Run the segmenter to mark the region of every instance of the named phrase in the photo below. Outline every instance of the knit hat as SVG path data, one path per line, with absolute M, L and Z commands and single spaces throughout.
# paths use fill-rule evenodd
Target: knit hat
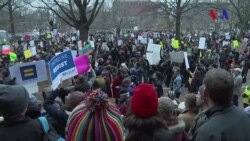
M 112 104 L 108 102 L 107 95 L 99 89 L 98 90 L 94 90 L 90 92 L 87 94 L 87 98 L 76 107 L 72 112 L 72 113 L 69 118 L 68 121 L 66 128 L 66 140 L 71 141 L 122 141 L 123 139 L 123 135 L 122 122 L 119 111 L 118 110 L 115 105 Z
M 6 85 L 0 85 L 0 113 L 3 114 L 4 117 L 17 116 L 23 113 L 28 106 L 29 100 L 29 95 L 26 89 L 22 86 L 12 85 L 14 86 Z
M 139 117 L 146 118 L 154 115 L 157 113 L 158 105 L 158 96 L 153 85 L 145 83 L 142 83 L 135 88 L 134 93 L 131 100 L 131 110 L 135 115 Z

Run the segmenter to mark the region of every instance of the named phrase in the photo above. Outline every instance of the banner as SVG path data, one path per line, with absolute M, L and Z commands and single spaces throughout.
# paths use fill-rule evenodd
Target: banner
M 205 49 L 206 42 L 206 38 L 204 37 L 200 37 L 199 42 L 199 49 Z
M 47 79 L 46 65 L 44 60 L 40 60 L 40 61 L 31 62 L 27 63 L 23 63 L 19 64 L 9 67 L 9 68 L 11 79 L 16 78 L 16 84 L 22 85 L 30 83 L 35 83 L 40 82 L 48 80 Z
M 182 51 L 178 51 L 180 52 L 171 52 L 170 54 L 171 62 L 182 63 L 184 60 L 184 52 Z
M 161 60 L 160 54 L 161 50 L 161 46 L 157 44 L 155 44 L 149 43 L 147 49 L 146 57 L 149 62 L 150 65 L 158 65 L 160 60 Z
M 52 83 L 52 89 L 55 90 L 59 85 L 61 81 L 61 80 L 65 80 L 70 78 L 73 77 L 78 74 L 75 66 L 72 54 L 70 50 L 68 51 L 63 52 L 56 56 L 52 58 L 49 62 L 49 70 Z

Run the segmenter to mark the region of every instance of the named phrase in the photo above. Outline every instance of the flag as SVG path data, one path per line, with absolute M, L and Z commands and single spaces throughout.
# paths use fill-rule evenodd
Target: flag
M 211 9 L 210 12 L 210 16 L 212 20 L 218 19 L 217 18 L 217 14 L 215 10 L 213 9 Z
M 25 59 L 27 59 L 33 56 L 32 55 L 32 54 L 30 49 L 29 49 L 25 51 L 24 52 Z
M 7 54 L 8 55 L 11 51 L 10 45 L 3 45 L 2 48 L 2 52 L 3 54 Z
M 222 18 L 228 20 L 229 18 L 227 10 L 223 9 L 222 12 Z
M 89 44 L 87 45 L 80 50 L 79 51 L 79 55 L 85 54 L 83 55 L 89 55 L 93 50 L 92 46 L 90 45 L 92 44 Z
M 11 52 L 9 53 L 10 61 L 14 61 L 17 60 L 17 54 L 13 53 L 15 52 Z

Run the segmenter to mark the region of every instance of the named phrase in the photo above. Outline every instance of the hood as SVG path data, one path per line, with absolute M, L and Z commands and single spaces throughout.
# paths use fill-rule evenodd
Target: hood
M 168 127 L 169 131 L 173 134 L 178 133 L 185 131 L 185 122 L 183 120 L 179 120 L 177 124 L 172 126 L 170 126 Z

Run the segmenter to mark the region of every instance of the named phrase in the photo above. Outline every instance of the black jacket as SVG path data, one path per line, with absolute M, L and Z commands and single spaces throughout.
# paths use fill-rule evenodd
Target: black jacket
M 44 134 L 41 126 L 38 120 L 26 118 L 20 121 L 9 124 L 3 123 L 1 123 L 0 128 L 0 140 L 3 141 L 42 141 Z
M 195 133 L 194 134 L 193 141 L 250 141 L 250 133 L 249 135 L 250 127 L 250 119 L 245 112 L 237 107 L 233 106 L 228 106 L 230 107 L 224 108 L 218 107 L 212 108 L 205 113 L 207 117 L 207 119 L 205 123 L 199 127 Z

